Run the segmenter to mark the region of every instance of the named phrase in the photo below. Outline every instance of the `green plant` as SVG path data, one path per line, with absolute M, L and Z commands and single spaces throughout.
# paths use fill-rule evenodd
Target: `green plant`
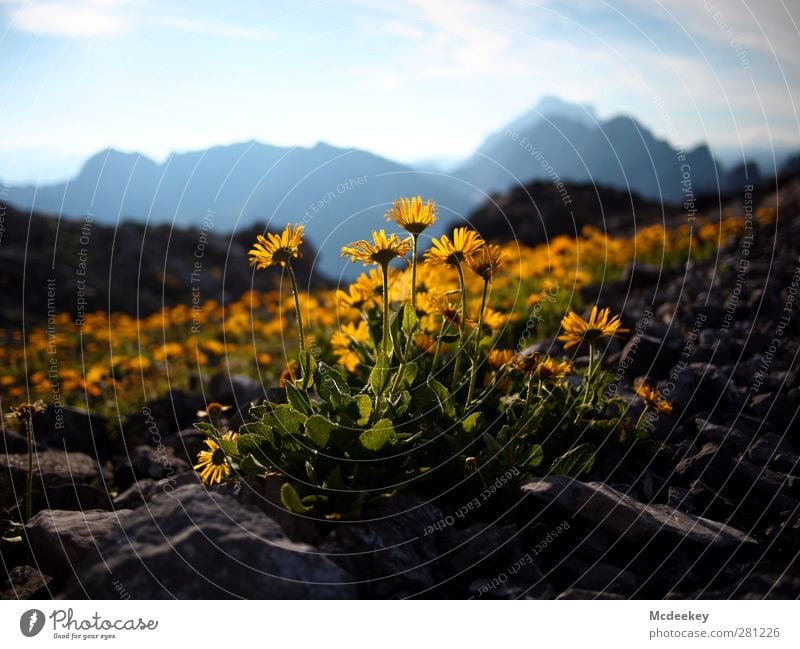
M 17 422 L 25 432 L 27 447 L 27 469 L 25 499 L 25 516 L 24 520 L 28 521 L 32 515 L 33 489 L 33 458 L 35 446 L 34 435 L 34 422 L 46 409 L 46 404 L 40 400 L 33 403 L 24 403 L 11 409 L 9 415 L 9 417 Z
M 562 319 L 563 338 L 570 346 L 585 342 L 589 347 L 589 366 L 577 371 L 568 361 L 502 349 L 501 334 L 488 307 L 493 277 L 504 268 L 500 249 L 485 243 L 476 232 L 463 228 L 436 240 L 425 256 L 426 267 L 456 268 L 457 285 L 437 294 L 418 291 L 415 254 L 409 297 L 391 296 L 388 265 L 416 249 L 418 235 L 434 221 L 435 205 L 405 198 L 388 215 L 412 234 L 411 240 L 377 230 L 370 241 L 358 241 L 342 249 L 343 256 L 380 267 L 376 300 L 352 288 L 346 297 L 359 314 L 357 324 L 346 323 L 330 343 L 309 349 L 301 342 L 294 372 L 286 372 L 283 383 L 285 402 L 269 401 L 251 408 L 252 421 L 241 426 L 236 436 L 212 422 L 196 424 L 211 438 L 200 465 L 210 481 L 248 474 L 280 476 L 284 481 L 281 493 L 283 504 L 294 513 L 334 518 L 357 515 L 365 504 L 409 485 L 421 492 L 440 484 L 486 485 L 511 471 L 522 479 L 547 471 L 576 477 L 591 470 L 597 450 L 610 443 L 628 443 L 638 439 L 625 419 L 623 402 L 603 396 L 612 377 L 601 369 L 597 340 L 622 333 L 619 318 L 595 307 L 588 321 L 573 312 Z M 465 277 L 466 269 L 481 277 L 482 287 L 477 314 L 472 315 Z M 291 246 L 274 242 L 266 251 L 286 249 L 282 259 L 287 265 L 301 241 L 286 234 Z M 281 263 L 255 249 L 250 256 L 265 265 Z M 342 367 L 334 367 L 326 362 L 334 355 Z M 294 303 L 299 304 L 297 288 L 293 282 Z

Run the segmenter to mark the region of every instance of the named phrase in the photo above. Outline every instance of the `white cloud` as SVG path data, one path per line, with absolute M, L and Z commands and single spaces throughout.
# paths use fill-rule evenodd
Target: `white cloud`
M 128 29 L 128 19 L 117 11 L 123 3 L 110 0 L 77 0 L 65 2 L 31 1 L 20 4 L 10 11 L 10 23 L 13 29 L 28 33 L 78 37 L 108 37 L 116 35 Z
M 107 38 L 117 36 L 134 28 L 145 24 L 192 33 L 199 33 L 237 39 L 264 40 L 272 35 L 267 31 L 256 27 L 233 25 L 218 20 L 188 16 L 162 10 L 163 5 L 147 2 L 120 0 L 0 0 L 0 4 L 10 7 L 9 20 L 11 28 L 17 31 L 36 34 L 84 38 Z

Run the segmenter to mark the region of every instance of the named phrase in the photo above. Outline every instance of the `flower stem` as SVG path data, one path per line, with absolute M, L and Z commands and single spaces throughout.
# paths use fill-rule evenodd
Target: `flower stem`
M 30 416 L 25 423 L 28 455 L 28 466 L 26 484 L 26 494 L 25 517 L 25 522 L 29 521 L 32 516 L 33 479 L 33 461 L 34 439 L 33 424 L 32 419 Z
M 389 328 L 389 304 L 388 281 L 388 263 L 381 264 L 382 272 L 383 294 L 383 326 L 382 349 L 382 353 L 388 356 Z
M 480 353 L 480 341 L 481 337 L 484 311 L 487 299 L 488 292 L 489 280 L 485 278 L 480 309 L 478 316 L 477 326 L 474 355 L 466 404 L 468 405 L 472 400 L 477 374 L 478 365 Z
M 285 263 L 291 280 L 295 306 L 300 352 L 305 351 L 305 341 L 303 324 L 299 298 L 298 286 L 295 274 L 290 262 Z
M 452 388 L 455 390 L 457 383 L 462 349 L 464 345 L 464 335 L 466 315 L 466 289 L 463 270 L 460 262 L 456 261 L 456 267 L 458 272 L 461 297 L 461 320 L 459 324 L 459 342 L 454 363 Z
M 435 351 L 433 359 L 429 376 L 430 376 L 435 378 L 435 372 L 436 366 L 440 353 L 441 346 L 442 342 L 442 337 L 444 333 L 445 325 L 445 320 L 443 316 L 441 326 L 437 338 Z
M 589 360 L 586 378 L 586 389 L 584 393 L 582 401 L 583 405 L 587 405 L 589 401 L 589 395 L 592 385 L 592 380 L 594 372 L 595 356 L 595 351 L 594 342 L 589 342 Z
M 634 429 L 637 433 L 643 422 L 649 410 L 647 403 L 645 403 L 642 412 L 638 418 Z
M 418 240 L 419 234 L 412 234 L 412 267 L 411 290 L 411 301 L 414 312 L 416 315 L 416 304 L 417 306 L 416 295 L 417 259 L 418 253 Z

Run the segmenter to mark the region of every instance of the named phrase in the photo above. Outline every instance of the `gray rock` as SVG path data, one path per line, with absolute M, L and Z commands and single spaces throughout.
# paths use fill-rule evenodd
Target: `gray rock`
M 592 600 L 596 599 L 601 600 L 621 600 L 626 598 L 622 595 L 609 592 L 587 590 L 578 588 L 570 588 L 555 597 L 558 600 Z
M 690 595 L 688 599 L 708 599 L 721 600 L 736 599 L 753 600 L 776 599 L 788 599 L 797 600 L 800 596 L 800 578 L 795 574 L 781 574 L 780 569 L 772 574 L 762 572 L 764 568 L 756 567 L 751 574 L 747 575 L 744 579 L 738 579 L 733 583 L 718 590 L 703 590 Z
M 15 454 L 20 453 L 27 453 L 28 447 L 27 439 L 25 435 L 15 432 L 3 426 L 4 422 L 0 421 L 0 425 L 3 429 L 0 429 L 0 453 L 6 454 L 9 453 Z M 34 441 L 34 448 L 40 451 L 46 450 L 45 446 Z
M 715 424 L 703 418 L 696 418 L 695 422 L 698 432 L 701 436 L 722 446 L 728 447 L 739 452 L 746 450 L 752 441 L 752 435 L 735 427 Z
M 672 543 L 679 542 L 689 543 L 706 548 L 736 548 L 740 546 L 757 546 L 756 541 L 740 531 L 721 523 L 690 515 L 660 504 L 644 504 L 622 494 L 602 483 L 585 483 L 561 476 L 553 476 L 525 483 L 521 488 L 524 495 L 555 505 L 571 513 L 576 517 L 601 528 L 628 543 L 639 544 L 650 542 L 656 537 Z
M 190 428 L 182 430 L 175 434 L 164 438 L 164 444 L 172 449 L 175 456 L 185 461 L 190 465 L 196 464 L 198 453 L 205 449 L 204 441 L 208 438 L 206 434 L 194 428 Z
M 748 451 L 749 460 L 759 466 L 768 466 L 787 473 L 800 473 L 800 450 L 788 442 L 781 436 L 774 433 L 766 433 L 752 444 Z
M 639 336 L 632 336 L 623 349 L 618 362 L 619 368 L 624 368 L 627 375 L 631 380 L 635 377 L 645 375 L 655 378 L 661 378 L 668 375 L 676 356 L 680 354 L 681 341 L 673 338 L 663 339 L 659 337 L 647 334 L 643 334 Z
M 504 569 L 509 557 L 517 557 L 523 554 L 523 550 L 516 538 L 517 528 L 513 525 L 505 526 L 476 524 L 462 530 L 456 530 L 442 536 L 439 545 L 441 562 L 445 564 L 445 569 L 450 575 L 467 571 L 479 570 Z
M 679 462 L 675 470 L 676 475 L 684 479 L 687 483 L 699 479 L 712 486 L 717 487 L 725 483 L 730 477 L 734 464 L 734 459 L 730 451 L 710 441 L 704 445 L 697 454 L 684 459 Z
M 688 489 L 680 487 L 672 486 L 668 489 L 667 505 L 669 506 L 689 514 L 694 514 L 698 512 L 695 505 L 693 496 Z
M 364 595 L 372 597 L 395 597 L 421 592 L 435 585 L 430 563 L 437 557 L 436 533 L 425 536 L 425 528 L 444 519 L 442 512 L 431 504 L 406 494 L 399 494 L 386 501 L 365 509 L 364 522 L 337 525 L 320 547 L 331 559 L 361 581 L 360 586 Z
M 34 454 L 34 500 L 39 503 L 50 493 L 60 488 L 91 483 L 100 477 L 98 461 L 84 454 L 52 450 L 48 450 Z M 0 508 L 6 508 L 15 505 L 17 501 L 24 499 L 28 461 L 27 454 L 0 454 Z
M 134 509 L 148 502 L 155 495 L 159 493 L 160 489 L 157 481 L 149 478 L 136 481 L 129 487 L 114 498 L 113 502 L 115 509 Z
M 264 387 L 257 381 L 245 376 L 221 372 L 216 374 L 210 379 L 208 388 L 209 402 L 217 402 L 225 405 L 246 407 L 250 402 L 263 400 L 265 396 Z
M 176 457 L 168 447 L 162 445 L 158 448 L 145 445 L 139 445 L 133 449 L 116 464 L 114 471 L 116 484 L 126 487 L 136 480 L 147 478 L 158 480 L 175 476 L 191 469 L 188 463 Z
M 116 449 L 118 445 L 107 433 L 107 419 L 78 408 L 63 406 L 56 408 L 50 404 L 43 414 L 35 422 L 35 435 L 37 440 L 57 449 L 61 449 L 71 452 L 81 452 L 100 459 L 108 459 Z
M 796 401 L 783 394 L 777 393 L 763 393 L 753 397 L 750 404 L 752 411 L 759 417 L 767 421 L 781 431 L 785 431 L 790 428 L 797 415 L 798 405 Z
M 72 574 L 75 567 L 84 560 L 103 538 L 119 526 L 120 522 L 129 514 L 130 510 L 111 512 L 99 510 L 79 511 L 43 510 L 36 514 L 25 526 L 25 532 L 32 555 L 41 570 L 55 578 L 63 578 Z
M 43 574 L 36 568 L 28 565 L 13 567 L 8 573 L 8 577 L 0 588 L 0 600 L 27 599 L 52 599 L 53 594 L 50 589 L 50 585 L 53 580 L 51 576 Z
M 63 593 L 65 597 L 115 598 L 119 595 L 112 581 L 121 583 L 131 598 L 162 599 L 248 598 L 269 599 L 328 598 L 349 598 L 355 596 L 356 590 L 349 575 L 311 546 L 293 543 L 285 537 L 277 524 L 260 512 L 244 507 L 232 497 L 210 491 L 201 485 L 188 485 L 154 497 L 147 506 L 135 511 L 121 522 L 120 528 L 111 533 L 99 544 L 98 553 L 105 560 L 91 558 L 79 568 Z
M 583 590 L 628 594 L 635 592 L 644 582 L 643 578 L 628 570 L 600 561 L 591 563 L 572 559 L 569 566 L 570 570 L 576 575 L 572 587 Z
M 248 476 L 233 483 L 228 483 L 221 486 L 220 491 L 224 493 L 229 493 L 238 499 L 245 506 L 259 509 L 279 524 L 286 535 L 294 541 L 307 543 L 315 545 L 322 540 L 325 528 L 323 522 L 308 516 L 300 515 L 287 511 L 280 498 L 280 490 L 284 480 L 278 477 L 270 476 L 266 477 Z

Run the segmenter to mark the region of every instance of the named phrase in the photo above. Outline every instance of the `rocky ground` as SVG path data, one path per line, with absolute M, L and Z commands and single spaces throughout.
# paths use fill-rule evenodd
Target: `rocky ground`
M 182 598 L 229 597 L 276 598 L 734 598 L 800 598 L 800 429 L 797 425 L 800 264 L 800 181 L 781 186 L 778 224 L 756 225 L 741 239 L 721 248 L 716 257 L 678 269 L 632 268 L 623 280 L 587 290 L 583 298 L 621 309 L 632 335 L 607 349 L 606 368 L 616 376 L 615 393 L 628 397 L 634 378 L 646 375 L 676 407 L 656 422 L 652 441 L 635 447 L 609 445 L 590 475 L 579 481 L 551 475 L 522 485 L 517 499 L 500 509 L 487 500 L 464 515 L 466 502 L 426 501 L 406 492 L 367 510 L 363 521 L 320 522 L 291 515 L 278 506 L 277 484 L 264 478 L 207 490 L 189 467 L 203 437 L 188 427 L 202 401 L 178 392 L 150 404 L 144 415 L 130 419 L 124 440 L 103 438 L 104 421 L 69 409 L 63 433 L 57 433 L 47 415 L 39 425 L 34 515 L 22 531 L 5 531 L 0 551 L 7 578 L 0 586 L 1 597 Z M 6 429 L 0 459 L 0 507 L 17 520 L 26 474 L 25 440 Z M 208 397 L 241 403 L 264 395 L 261 387 L 245 379 L 217 378 Z M 767 193 L 760 199 L 765 205 L 776 199 Z M 630 415 L 639 416 L 634 400 Z

